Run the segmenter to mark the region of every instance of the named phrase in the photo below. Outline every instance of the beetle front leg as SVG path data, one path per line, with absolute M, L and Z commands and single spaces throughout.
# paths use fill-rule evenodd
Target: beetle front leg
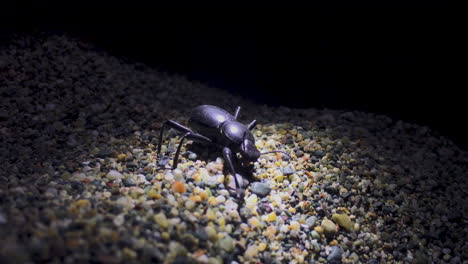
M 232 160 L 232 152 L 228 147 L 224 147 L 223 150 L 223 155 L 234 178 L 237 189 L 238 189 L 237 196 L 238 199 L 243 199 L 244 197 L 244 191 L 241 184 L 239 184 L 237 177 L 237 176 Z

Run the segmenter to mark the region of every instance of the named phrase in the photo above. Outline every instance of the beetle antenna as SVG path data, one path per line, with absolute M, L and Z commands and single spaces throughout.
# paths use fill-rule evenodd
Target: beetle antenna
M 279 152 L 284 154 L 288 156 L 290 160 L 291 158 L 290 154 L 287 153 L 287 152 L 279 150 L 272 150 L 274 151 L 263 152 L 259 154 L 261 155 L 273 153 L 275 153 Z

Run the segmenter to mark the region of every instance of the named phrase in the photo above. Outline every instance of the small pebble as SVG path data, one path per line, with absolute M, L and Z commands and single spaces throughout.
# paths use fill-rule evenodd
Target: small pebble
M 338 246 L 332 246 L 331 251 L 327 258 L 328 263 L 333 264 L 338 264 L 342 263 L 342 252 L 340 247 Z
M 270 188 L 269 184 L 262 182 L 254 182 L 251 186 L 250 191 L 251 189 L 251 192 L 257 195 L 262 198 L 267 196 L 271 191 L 271 186 Z
M 0 212 L 0 224 L 6 224 L 8 221 L 6 217 L 3 213 Z
M 346 230 L 348 231 L 352 231 L 354 226 L 354 223 L 352 223 L 348 215 L 344 214 L 333 214 L 332 218 L 338 225 L 342 227 Z
M 169 222 L 165 214 L 161 212 L 153 216 L 154 221 L 161 227 L 165 229 L 167 229 L 169 226 Z
M 228 235 L 224 236 L 219 242 L 220 247 L 227 252 L 232 252 L 234 250 L 235 244 L 234 245 L 235 241 Z
M 287 176 L 290 175 L 292 175 L 295 171 L 294 169 L 289 166 L 288 166 L 284 168 L 283 169 L 283 174 Z
M 122 179 L 123 177 L 123 175 L 119 172 L 115 170 L 112 170 L 108 172 L 106 176 L 108 179 L 113 180 Z
M 331 221 L 325 218 L 322 222 L 321 225 L 321 226 L 323 229 L 325 234 L 334 234 L 336 231 L 336 225 Z
M 198 157 L 196 153 L 190 153 L 188 157 L 188 159 L 192 160 L 193 161 L 197 160 Z
M 314 227 L 316 223 L 317 219 L 317 217 L 315 216 L 311 216 L 309 217 L 305 220 L 305 224 L 310 228 Z
M 174 192 L 179 193 L 184 193 L 186 192 L 186 188 L 184 183 L 180 181 L 175 181 L 173 184 L 172 189 Z

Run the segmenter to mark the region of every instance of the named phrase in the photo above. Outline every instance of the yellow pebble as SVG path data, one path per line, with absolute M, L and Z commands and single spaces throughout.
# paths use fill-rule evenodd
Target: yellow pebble
M 137 252 L 136 252 L 133 250 L 129 248 L 125 247 L 123 250 L 123 255 L 128 258 L 132 258 L 132 259 L 137 257 Z
M 153 216 L 154 221 L 161 227 L 164 228 L 168 228 L 169 226 L 169 222 L 167 218 L 164 213 L 160 212 L 162 213 L 157 214 Z
M 225 226 L 225 222 L 226 224 L 225 219 L 226 218 L 222 217 L 218 219 L 218 223 L 219 227 L 220 227 L 224 228 Z
M 296 209 L 293 207 L 291 207 L 288 209 L 290 213 L 291 212 L 293 214 L 297 213 L 296 212 Z
M 277 217 L 276 213 L 274 212 L 273 212 L 267 215 L 267 221 L 272 222 L 272 221 L 276 221 Z
M 291 221 L 289 227 L 289 229 L 298 231 L 299 229 L 300 231 L 300 226 L 299 222 L 295 221 Z
M 215 197 L 213 196 L 212 196 L 208 199 L 208 203 L 213 206 L 217 205 L 217 201 Z
M 279 176 L 278 174 L 275 178 L 276 181 L 281 182 L 284 180 L 284 177 L 281 173 Z
M 152 189 L 150 191 L 149 189 L 148 196 L 149 198 L 154 199 L 159 199 L 161 196 L 155 191 L 157 190 Z
M 209 208 L 206 213 L 206 215 L 207 219 L 212 221 L 215 220 L 216 216 L 212 209 L 210 208 Z
M 348 215 L 344 214 L 333 214 L 332 219 L 336 222 L 342 227 L 348 231 L 352 231 L 353 229 L 354 224 L 350 219 Z
M 274 225 L 270 225 L 269 227 L 268 225 L 266 232 L 265 230 L 265 235 L 268 236 L 274 236 L 276 233 L 276 227 Z
M 117 160 L 120 161 L 124 161 L 126 159 L 126 155 L 124 154 L 120 154 L 117 156 Z
M 74 207 L 75 205 L 78 208 L 82 208 L 91 206 L 90 205 L 90 204 L 89 200 L 83 199 L 81 199 L 77 201 L 74 203 Z
M 264 251 L 266 249 L 267 245 L 266 244 L 262 242 L 263 243 L 260 243 L 258 248 L 260 252 L 261 251 Z
M 190 196 L 189 199 L 195 202 L 201 202 L 202 200 L 200 196 L 198 195 L 193 195 L 195 196 Z
M 253 228 L 262 226 L 261 225 L 261 222 L 255 217 L 251 217 L 248 221 L 249 225 Z
M 207 200 L 208 199 L 208 195 L 206 191 L 205 190 L 201 190 L 203 191 L 200 191 L 199 197 L 203 200 Z
M 334 240 L 329 243 L 330 246 L 334 246 L 338 245 L 338 241 L 336 240 Z
M 316 226 L 314 229 L 317 233 L 322 234 L 324 230 L 323 229 L 321 226 Z
M 167 232 L 162 232 L 161 235 L 162 238 L 166 240 L 170 239 L 170 234 Z
M 249 226 L 247 224 L 243 223 L 240 225 L 240 228 L 246 233 L 250 231 L 251 230 Z

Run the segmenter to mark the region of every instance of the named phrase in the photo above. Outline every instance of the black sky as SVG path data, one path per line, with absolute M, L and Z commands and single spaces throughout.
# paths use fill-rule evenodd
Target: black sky
M 453 10 L 441 5 L 425 6 L 371 7 L 263 9 L 248 10 L 236 9 L 199 10 L 189 9 L 152 9 L 133 7 L 128 9 L 88 11 L 53 11 L 45 9 L 40 12 L 28 12 L 15 19 L 15 23 L 2 23 L 2 40 L 8 39 L 9 33 L 42 30 L 49 32 L 64 32 L 91 42 L 103 50 L 157 67 L 166 71 L 179 73 L 193 79 L 251 98 L 259 103 L 271 105 L 282 105 L 299 108 L 324 108 L 358 110 L 385 114 L 395 118 L 430 126 L 453 139 L 466 148 L 468 140 L 464 137 L 467 131 L 463 128 L 466 100 L 463 94 L 463 86 L 454 81 L 458 71 L 455 66 L 460 54 L 457 48 L 460 35 Z

